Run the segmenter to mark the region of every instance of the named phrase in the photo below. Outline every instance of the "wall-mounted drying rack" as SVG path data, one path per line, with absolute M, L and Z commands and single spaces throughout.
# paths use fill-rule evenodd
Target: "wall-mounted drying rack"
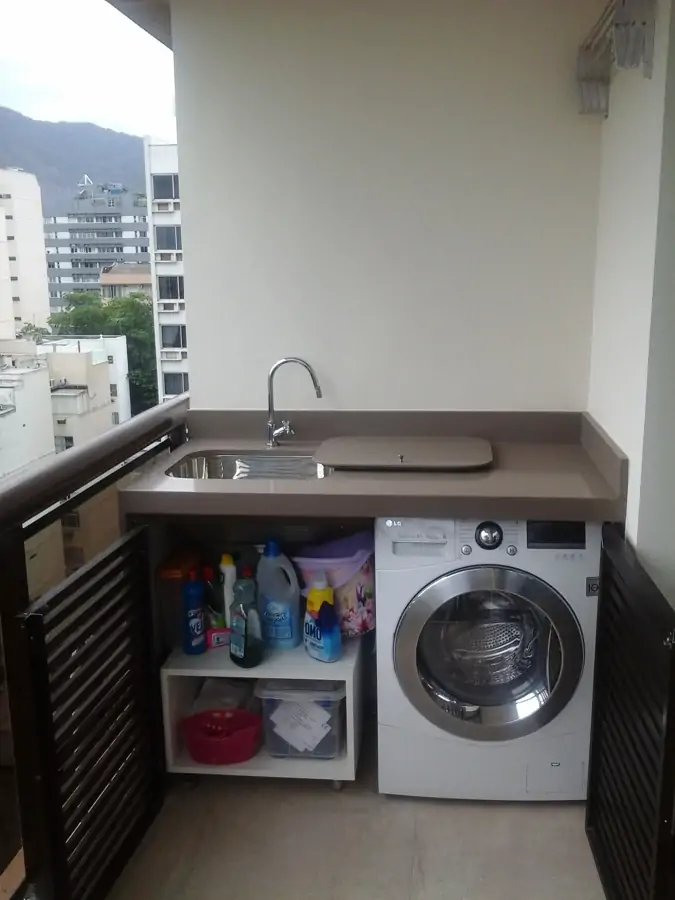
M 622 69 L 633 69 L 641 67 L 645 77 L 650 78 L 653 70 L 655 25 L 656 21 L 656 0 L 609 0 L 601 15 L 580 47 L 577 58 L 576 75 L 580 93 L 580 113 L 608 115 L 611 76 L 613 66 Z

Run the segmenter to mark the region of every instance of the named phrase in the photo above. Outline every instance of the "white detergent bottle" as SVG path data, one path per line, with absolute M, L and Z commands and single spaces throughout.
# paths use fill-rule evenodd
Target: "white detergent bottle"
M 268 540 L 257 567 L 258 601 L 263 637 L 266 645 L 272 648 L 289 649 L 296 647 L 300 643 L 302 636 L 300 617 L 300 587 L 294 567 L 288 558 L 281 553 L 276 541 Z

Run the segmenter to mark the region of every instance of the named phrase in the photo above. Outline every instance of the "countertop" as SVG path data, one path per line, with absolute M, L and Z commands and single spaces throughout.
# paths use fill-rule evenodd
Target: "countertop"
M 452 473 L 353 472 L 337 471 L 322 479 L 198 480 L 168 477 L 165 470 L 186 455 L 203 451 L 266 452 L 263 440 L 227 438 L 196 438 L 132 476 L 120 491 L 121 511 L 139 516 L 214 515 L 336 517 L 373 517 L 386 516 L 584 519 L 590 521 L 617 520 L 623 508 L 622 491 L 603 477 L 587 448 L 580 443 L 493 441 L 494 466 L 485 471 Z M 288 452 L 313 455 L 321 442 L 307 443 L 290 440 L 283 445 Z

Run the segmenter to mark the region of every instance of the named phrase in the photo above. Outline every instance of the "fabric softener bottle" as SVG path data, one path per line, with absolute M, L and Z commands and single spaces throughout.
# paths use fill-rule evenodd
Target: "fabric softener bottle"
M 295 647 L 301 642 L 300 603 L 300 587 L 294 567 L 288 558 L 281 553 L 278 544 L 272 540 L 268 540 L 257 567 L 258 601 L 264 641 L 267 646 L 280 649 L 290 649 Z
M 183 583 L 181 591 L 182 609 L 183 650 L 187 654 L 194 655 L 204 653 L 206 649 L 205 620 L 205 589 L 204 582 L 199 579 L 197 570 L 193 569 L 189 571 L 188 580 Z
M 334 662 L 341 658 L 342 650 L 341 633 L 339 621 L 334 604 L 333 590 L 328 584 L 324 573 L 317 573 L 314 577 L 308 594 L 304 624 L 304 642 L 305 648 L 309 655 L 318 660 L 325 662 Z

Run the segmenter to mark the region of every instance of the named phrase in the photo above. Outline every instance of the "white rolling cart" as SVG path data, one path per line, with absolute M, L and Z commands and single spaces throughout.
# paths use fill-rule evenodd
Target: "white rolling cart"
M 342 658 L 337 662 L 326 664 L 310 658 L 302 645 L 292 650 L 270 651 L 263 663 L 253 669 L 243 669 L 231 662 L 227 649 L 209 651 L 203 655 L 191 656 L 175 650 L 161 669 L 161 683 L 167 772 L 178 774 L 201 774 L 320 779 L 331 780 L 337 789 L 345 781 L 353 781 L 356 775 L 362 730 L 363 704 L 363 640 L 355 639 L 344 645 Z M 276 758 L 271 756 L 264 745 L 252 759 L 243 763 L 230 765 L 203 765 L 193 761 L 182 744 L 178 725 L 189 714 L 199 686 L 206 677 L 262 679 L 308 680 L 344 683 L 346 711 L 345 735 L 343 754 L 333 759 L 291 758 Z

